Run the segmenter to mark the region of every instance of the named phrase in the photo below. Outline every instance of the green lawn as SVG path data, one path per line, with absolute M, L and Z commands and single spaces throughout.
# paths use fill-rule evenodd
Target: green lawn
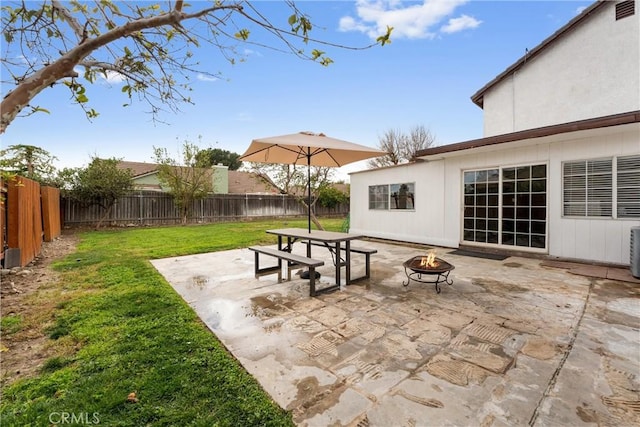
M 278 407 L 254 380 L 228 352 L 148 261 L 152 259 L 232 249 L 259 243 L 275 243 L 275 237 L 264 232 L 268 228 L 306 227 L 306 220 L 227 223 L 190 226 L 83 232 L 76 252 L 53 265 L 62 275 L 61 283 L 53 289 L 46 289 L 30 301 L 54 306 L 45 329 L 58 356 L 48 359 L 37 376 L 3 387 L 0 408 L 1 425 L 44 426 L 59 422 L 64 413 L 79 417 L 86 423 L 114 426 L 288 426 L 293 425 L 290 414 Z M 3 318 L 3 334 L 30 325 L 27 318 L 7 324 Z M 339 231 L 343 221 L 339 219 L 322 220 L 324 228 Z M 136 392 L 136 402 L 129 402 L 127 396 Z

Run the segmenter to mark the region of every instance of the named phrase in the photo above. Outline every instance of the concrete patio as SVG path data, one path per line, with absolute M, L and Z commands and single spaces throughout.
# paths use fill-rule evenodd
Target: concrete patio
M 625 270 L 552 262 L 526 257 L 510 257 L 501 261 L 450 254 L 451 249 L 437 249 L 437 256 L 455 265 L 450 277 L 454 283 L 436 294 L 434 286 L 415 282 L 402 286 L 407 279 L 402 262 L 427 252 L 426 247 L 365 242 L 379 251 L 372 256 L 371 279 L 311 299 L 307 280 L 298 278 L 278 284 L 275 275 L 253 278 L 253 252 L 243 249 L 158 260 L 151 262 L 215 334 L 281 407 L 291 411 L 295 422 L 302 426 L 581 426 L 628 426 L 640 424 L 640 283 Z M 334 269 L 328 252 L 316 247 L 312 255 L 326 261 L 318 287 L 334 282 Z M 355 277 L 364 271 L 364 256 L 354 256 Z

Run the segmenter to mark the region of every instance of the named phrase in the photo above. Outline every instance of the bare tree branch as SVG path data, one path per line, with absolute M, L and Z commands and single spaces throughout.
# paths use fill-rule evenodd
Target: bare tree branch
M 387 130 L 381 138 L 380 136 L 378 147 L 387 153 L 385 155 L 374 159 L 370 159 L 367 163 L 369 168 L 376 168 L 385 167 L 415 161 L 415 155 L 418 151 L 432 146 L 435 142 L 435 138 L 430 131 L 422 125 L 411 128 L 409 135 L 404 134 L 401 130 L 393 129 Z

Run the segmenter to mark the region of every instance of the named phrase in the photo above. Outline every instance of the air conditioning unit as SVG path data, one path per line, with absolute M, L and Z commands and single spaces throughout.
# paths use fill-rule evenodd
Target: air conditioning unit
M 632 275 L 636 278 L 640 278 L 640 227 L 631 227 L 630 246 L 630 270 Z

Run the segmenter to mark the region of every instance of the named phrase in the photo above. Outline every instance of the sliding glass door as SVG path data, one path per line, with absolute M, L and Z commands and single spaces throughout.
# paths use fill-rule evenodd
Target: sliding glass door
M 464 189 L 463 241 L 480 243 L 546 249 L 547 196 L 547 169 L 545 164 L 478 170 L 464 172 Z

